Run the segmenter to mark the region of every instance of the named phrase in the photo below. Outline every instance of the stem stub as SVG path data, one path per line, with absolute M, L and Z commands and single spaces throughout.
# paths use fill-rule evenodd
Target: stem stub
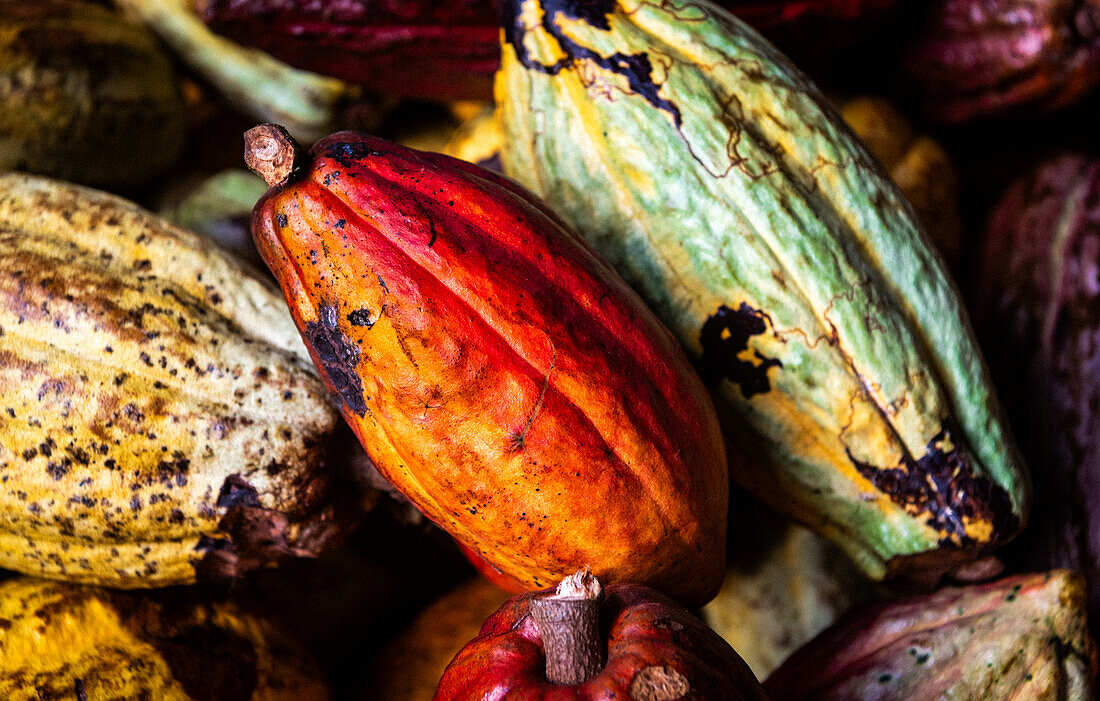
M 546 674 L 549 681 L 561 685 L 581 684 L 603 668 L 603 647 L 599 632 L 599 610 L 602 597 L 602 588 L 598 579 L 586 568 L 562 581 L 553 593 L 536 597 L 530 600 L 530 612 L 539 629 L 546 655 Z
M 262 177 L 271 188 L 286 184 L 301 167 L 308 162 L 308 158 L 302 146 L 296 142 L 282 126 L 270 123 L 265 123 L 249 129 L 244 135 L 245 148 L 244 159 L 249 168 Z

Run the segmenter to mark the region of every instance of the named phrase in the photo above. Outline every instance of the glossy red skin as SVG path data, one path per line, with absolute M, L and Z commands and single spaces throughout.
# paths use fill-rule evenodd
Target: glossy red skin
M 527 590 L 540 589 L 586 565 L 605 581 L 640 581 L 696 606 L 715 595 L 723 573 L 728 477 L 721 435 L 710 399 L 676 341 L 613 270 L 533 196 L 502 177 L 456 159 L 415 151 L 363 135 L 344 131 L 317 142 L 312 166 L 291 184 L 268 192 L 254 210 L 253 231 L 260 253 L 279 280 L 305 342 L 344 415 L 382 475 L 461 544 Z M 345 361 L 333 362 L 332 345 L 341 347 Z
M 933 120 L 946 123 L 958 123 L 1021 112 L 1049 111 L 1071 104 L 1092 90 L 1100 80 L 1100 0 L 936 0 L 928 3 L 924 25 L 902 54 L 902 69 L 916 90 L 916 104 Z
M 499 65 L 500 0 L 455 0 L 448 2 L 426 2 L 422 0 L 319 0 L 307 3 L 284 0 L 199 0 L 203 19 L 213 30 L 246 45 L 255 46 L 296 67 L 339 78 L 390 94 L 440 100 L 465 99 L 492 99 L 492 78 Z M 766 3 L 760 0 L 725 0 L 722 5 L 779 43 L 804 55 L 832 50 L 865 29 L 866 21 L 878 18 L 896 5 L 899 0 L 793 0 Z
M 724 640 L 692 614 L 659 593 L 640 585 L 622 584 L 607 587 L 600 614 L 603 637 L 607 644 L 607 661 L 603 670 L 582 684 L 561 687 L 545 679 L 545 658 L 540 633 L 529 613 L 530 599 L 538 594 L 526 594 L 514 597 L 487 619 L 478 637 L 466 645 L 449 665 L 440 682 L 434 701 L 480 701 L 484 699 L 506 699 L 520 701 L 591 701 L 630 700 L 630 687 L 636 675 L 649 666 L 670 667 L 687 679 L 692 692 L 682 698 L 712 701 L 765 700 L 762 688 L 746 664 Z

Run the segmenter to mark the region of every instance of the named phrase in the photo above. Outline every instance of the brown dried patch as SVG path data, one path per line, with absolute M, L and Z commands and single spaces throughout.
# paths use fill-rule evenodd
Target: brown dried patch
M 690 684 L 686 678 L 673 668 L 665 666 L 650 666 L 643 669 L 635 675 L 629 690 L 630 696 L 633 701 L 674 701 L 685 697 L 691 690 Z

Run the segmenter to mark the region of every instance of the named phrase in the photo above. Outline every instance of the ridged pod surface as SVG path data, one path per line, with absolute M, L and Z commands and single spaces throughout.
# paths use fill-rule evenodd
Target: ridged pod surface
M 976 315 L 989 351 L 995 379 L 1001 383 L 1011 415 L 1020 428 L 1021 445 L 1036 475 L 1034 519 L 1015 549 L 1024 566 L 1036 568 L 1065 567 L 1083 572 L 1089 589 L 1089 610 L 1094 632 L 1100 630 L 1100 314 L 1100 159 L 1069 153 L 1044 162 L 1012 184 L 993 209 L 979 259 Z
M 642 581 L 688 602 L 702 603 L 718 589 L 724 556 L 727 473 L 717 420 L 707 394 L 675 340 L 609 266 L 530 194 L 500 176 L 443 155 L 418 152 L 360 134 L 342 131 L 317 143 L 290 184 L 272 189 L 256 206 L 252 226 L 259 250 L 280 282 L 305 342 L 328 385 L 340 398 L 341 410 L 381 473 L 437 524 L 496 569 L 528 589 L 540 588 L 585 564 L 611 581 Z
M 709 3 L 591 2 L 516 0 L 507 3 L 502 69 L 496 82 L 504 132 L 502 158 L 505 172 L 544 198 L 626 277 L 694 357 L 724 419 L 732 476 L 765 501 L 835 540 L 874 578 L 908 568 L 940 569 L 1011 537 L 1023 523 L 1029 500 L 1029 483 L 1003 421 L 957 293 L 902 196 L 807 79 L 753 30 Z
M 225 575 L 317 547 L 336 528 L 326 494 L 325 441 L 340 422 L 306 356 L 278 291 L 207 240 L 166 223 L 120 198 L 42 178 L 0 174 L 0 566 L 29 574 L 123 587 L 159 586 L 196 581 L 196 577 Z
M 115 701 L 154 699 L 170 701 L 248 699 L 255 701 L 323 701 L 330 698 L 318 668 L 301 645 L 271 624 L 228 603 L 205 603 L 200 597 L 180 590 L 143 595 L 20 577 L 0 584 L 0 696 L 7 701 L 38 701 L 45 699 Z
M 945 699 L 999 701 L 1085 701 L 1094 697 L 1098 653 L 1086 625 L 1084 586 L 1080 576 L 1064 569 L 1046 573 L 1024 574 L 970 587 L 947 587 L 931 595 L 912 596 L 856 611 L 802 647 L 766 680 L 765 688 L 772 701 L 839 701 L 843 699 L 875 699 L 879 701 L 929 701 Z
M 28 171 L 102 187 L 134 187 L 169 168 L 181 153 L 186 133 L 184 104 L 176 84 L 171 62 L 148 31 L 101 3 L 84 0 L 6 0 L 0 4 L 0 169 Z

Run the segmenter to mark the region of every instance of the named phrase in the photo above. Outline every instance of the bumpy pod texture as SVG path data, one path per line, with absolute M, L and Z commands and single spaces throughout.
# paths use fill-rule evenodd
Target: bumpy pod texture
M 253 230 L 259 250 L 280 281 L 306 344 L 347 419 L 382 474 L 433 520 L 488 563 L 528 589 L 540 588 L 584 565 L 611 581 L 642 581 L 689 602 L 701 603 L 718 589 L 724 556 L 727 473 L 719 428 L 706 392 L 673 338 L 622 280 L 547 208 L 509 180 L 449 157 L 415 151 L 346 131 L 319 141 L 299 180 L 270 191 L 254 209 Z
M 37 701 L 41 699 L 105 700 L 159 699 L 207 701 L 213 699 L 249 699 L 269 701 L 323 701 L 329 698 L 320 671 L 301 645 L 269 623 L 228 603 L 211 603 L 181 590 L 142 595 L 21 577 L 0 584 L 0 696 L 9 701 Z
M 874 577 L 910 567 L 940 568 L 1011 537 L 1021 526 L 1030 499 L 1027 478 L 1001 417 L 958 295 L 903 197 L 802 74 L 746 25 L 708 3 L 514 1 L 507 4 L 503 64 L 496 87 L 505 132 L 501 156 L 505 171 L 543 197 L 631 282 L 695 358 L 724 421 L 734 478 L 779 510 L 794 516 L 836 541 Z
M 323 463 L 326 439 L 340 422 L 307 358 L 277 291 L 205 239 L 172 226 L 117 197 L 40 178 L 9 174 L 0 179 L 0 567 L 42 576 L 122 587 L 160 586 L 191 582 L 201 575 L 226 575 L 287 555 L 311 550 L 333 532 L 326 494 L 329 477 Z
M 1087 631 L 1083 583 L 1077 574 L 1062 570 L 1046 573 L 1019 575 L 994 582 L 962 588 L 946 588 L 932 595 L 916 596 L 856 611 L 800 649 L 766 680 L 765 687 L 772 701 L 863 699 L 922 701 L 940 699 L 1085 701 L 1092 698 L 1097 666 L 1096 648 Z

